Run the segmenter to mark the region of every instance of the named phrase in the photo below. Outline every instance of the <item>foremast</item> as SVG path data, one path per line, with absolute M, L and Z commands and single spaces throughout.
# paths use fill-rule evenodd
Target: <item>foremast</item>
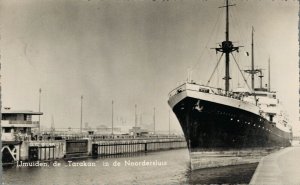
M 225 41 L 223 41 L 221 46 L 219 47 L 221 48 L 215 48 L 217 52 L 220 52 L 225 53 L 225 77 L 223 78 L 225 81 L 225 91 L 228 92 L 229 90 L 229 81 L 231 78 L 230 79 L 229 68 L 230 56 L 228 55 L 234 51 L 238 51 L 239 47 L 235 47 L 232 42 L 232 41 L 229 40 L 229 7 L 232 6 L 236 6 L 234 5 L 230 5 L 228 4 L 228 0 L 226 0 L 226 5 L 218 8 L 226 8 L 226 26 L 225 37 Z

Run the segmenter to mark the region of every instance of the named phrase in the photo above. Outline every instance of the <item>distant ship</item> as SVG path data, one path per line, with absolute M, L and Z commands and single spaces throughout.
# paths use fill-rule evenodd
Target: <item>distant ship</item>
M 242 88 L 232 91 L 229 90 L 229 62 L 232 52 L 240 50 L 229 39 L 229 7 L 228 0 L 226 0 L 226 33 L 226 39 L 221 43 L 219 48 L 212 48 L 219 52 L 225 55 L 225 89 L 211 87 L 207 85 L 202 85 L 191 82 L 187 82 L 181 85 L 170 92 L 168 102 L 179 121 L 185 136 L 190 153 L 191 160 L 198 161 L 198 166 L 192 168 L 197 168 L 214 167 L 252 162 L 257 162 L 252 155 L 258 154 L 265 149 L 277 147 L 286 147 L 291 145 L 292 135 L 292 130 L 288 122 L 287 116 L 281 109 L 281 103 L 277 98 L 276 93 L 270 90 L 270 78 L 268 88 L 262 88 L 262 76 L 261 69 L 254 69 L 253 48 L 253 29 L 252 32 L 252 65 L 250 70 L 244 70 L 243 72 L 251 73 L 252 87 L 247 90 Z M 260 88 L 254 88 L 254 78 L 256 73 L 260 74 Z

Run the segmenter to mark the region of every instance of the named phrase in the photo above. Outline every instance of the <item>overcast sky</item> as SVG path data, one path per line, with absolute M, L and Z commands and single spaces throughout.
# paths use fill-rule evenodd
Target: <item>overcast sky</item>
M 192 79 L 197 82 L 206 83 L 216 64 L 218 55 L 211 49 L 224 40 L 224 10 L 217 7 L 224 5 L 224 1 L 220 0 L 203 1 L 199 0 L 140 1 L 134 0 L 90 0 L 85 1 L 63 0 L 58 1 L 44 0 L 1 0 L 0 9 L 1 32 L 2 94 L 3 106 L 22 109 L 38 110 L 38 89 L 42 87 L 42 125 L 50 127 L 52 114 L 57 127 L 66 128 L 70 126 L 79 128 L 80 122 L 80 95 L 84 96 L 83 109 L 84 121 L 93 127 L 103 124 L 111 125 L 111 100 L 115 101 L 115 122 L 123 118 L 129 126 L 134 124 L 134 104 L 138 105 L 138 114 L 143 115 L 143 123 L 152 123 L 153 110 L 156 106 L 156 129 L 168 130 L 168 93 L 178 85 L 186 80 L 188 71 L 192 71 Z M 298 1 L 245 1 L 231 1 L 237 6 L 231 7 L 230 20 L 230 39 L 237 45 L 244 46 L 236 57 L 241 68 L 245 69 L 250 66 L 250 58 L 245 55 L 246 51 L 250 52 L 251 36 L 251 27 L 255 26 L 255 66 L 267 69 L 268 56 L 271 58 L 271 89 L 278 91 L 294 125 L 298 123 L 298 86 Z M 243 83 L 232 60 L 231 65 L 231 87 L 234 88 Z M 214 77 L 211 85 L 224 87 L 224 65 L 222 64 Z M 172 129 L 181 129 L 173 113 L 171 113 Z M 267 73 L 265 69 L 265 80 L 267 84 Z

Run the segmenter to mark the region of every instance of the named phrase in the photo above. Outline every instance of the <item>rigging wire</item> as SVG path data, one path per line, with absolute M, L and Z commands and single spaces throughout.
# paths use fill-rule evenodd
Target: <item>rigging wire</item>
M 237 33 L 233 35 L 237 35 L 237 37 L 238 37 L 236 42 L 239 43 L 241 40 L 241 36 L 238 21 L 234 15 L 235 15 L 233 11 L 234 8 L 235 10 L 235 6 L 231 9 L 233 10 L 229 12 L 229 15 L 232 21 L 231 22 L 232 28 L 233 26 L 233 31 L 231 32 Z M 240 83 L 240 78 L 239 78 L 240 76 L 238 71 L 240 70 L 236 70 L 232 69 L 232 71 L 236 74 L 237 78 L 237 79 L 238 80 L 234 81 L 231 82 L 232 88 L 237 81 L 237 87 L 239 87 Z M 234 52 L 235 56 L 235 57 L 240 56 L 235 53 Z
M 210 77 L 206 85 L 208 86 L 211 80 L 211 79 L 213 76 L 221 60 L 224 53 L 222 53 L 217 63 L 217 64 L 214 69 L 213 72 Z
M 261 43 L 259 39 L 256 39 L 255 42 L 255 48 L 263 48 Z M 239 27 L 243 29 L 241 30 L 243 35 L 246 35 L 248 34 L 245 34 L 245 30 L 247 26 L 243 26 L 242 28 L 241 26 Z M 236 8 L 234 8 L 233 11 L 240 15 L 238 11 L 240 10 Z M 256 56 L 259 56 L 260 55 L 259 51 L 261 50 L 259 49 L 257 49 L 256 52 L 257 53 Z M 238 16 L 235 18 L 239 20 L 238 23 L 242 22 L 240 20 L 241 17 Z M 259 60 L 255 60 L 258 61 L 258 63 L 259 65 L 256 67 L 254 68 L 259 68 L 257 67 L 263 65 L 260 63 L 262 62 L 259 62 Z M 260 31 L 261 33 L 261 30 Z
M 246 84 L 248 88 L 252 93 L 253 91 L 249 86 L 246 79 L 245 78 L 236 60 L 233 54 L 231 53 L 232 56 L 241 74 L 244 80 L 244 81 Z
M 234 71 L 236 78 L 237 76 L 236 81 L 232 82 L 235 84 L 237 83 L 237 87 L 241 86 L 240 85 L 240 79 L 239 70 L 234 70 Z M 237 59 L 237 61 L 240 61 L 240 57 L 238 56 L 241 56 L 236 53 L 234 53 L 234 54 Z
M 219 68 L 217 68 L 217 73 L 216 84 L 218 88 L 220 86 L 219 79 L 220 74 L 219 73 Z M 216 56 L 216 62 L 218 59 L 218 54 L 214 55 Z
M 218 27 L 219 25 L 218 23 L 221 16 L 221 12 L 223 11 L 218 11 L 218 15 L 212 30 L 213 30 L 208 38 L 208 39 L 205 45 L 205 48 L 208 49 L 208 47 L 207 47 L 211 40 L 213 35 L 214 35 L 217 25 Z M 200 62 L 203 56 L 205 51 L 207 50 L 203 49 L 202 52 L 201 52 L 196 64 L 194 69 L 197 69 Z
M 248 35 L 246 34 L 245 34 L 245 30 L 244 30 L 245 28 L 240 25 L 241 21 L 241 17 L 239 16 L 233 16 L 236 15 L 242 15 L 238 13 L 239 9 L 235 7 L 234 8 L 233 6 L 232 11 L 230 11 L 230 17 L 231 17 L 233 21 L 232 22 L 236 24 L 233 24 L 235 29 L 234 30 L 236 31 L 239 38 L 238 37 L 239 42 L 244 43 L 246 43 L 246 41 L 245 37 L 242 37 L 242 35 Z M 240 55 L 234 55 L 237 56 L 239 59 L 240 62 Z M 240 79 L 238 78 L 238 84 L 240 83 Z M 245 59 L 247 63 L 248 59 L 249 58 Z M 247 51 L 247 49 L 244 50 Z M 247 80 L 249 77 L 248 75 L 248 77 Z M 239 75 L 237 76 L 239 77 Z
M 244 30 L 241 30 L 241 27 L 239 23 L 240 23 L 240 16 L 233 16 L 236 15 L 241 15 L 237 13 L 235 13 L 235 10 L 238 9 L 234 7 L 233 7 L 231 12 L 230 10 L 230 15 L 232 18 L 234 20 L 231 22 L 235 24 L 233 24 L 235 29 L 234 30 L 236 31 L 239 38 L 239 40 L 238 38 L 239 42 L 243 43 L 245 42 L 241 42 L 243 39 L 241 32 Z M 247 34 L 242 34 L 245 35 Z

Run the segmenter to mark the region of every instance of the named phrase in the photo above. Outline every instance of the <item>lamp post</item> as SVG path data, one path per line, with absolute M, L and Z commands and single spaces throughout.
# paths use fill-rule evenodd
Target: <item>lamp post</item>
M 156 110 L 154 106 L 154 113 L 153 117 L 154 131 L 154 135 L 156 131 L 155 128 L 156 130 L 155 126 L 156 122 L 155 124 L 156 120 L 155 114 Z
M 39 110 L 38 108 L 39 112 L 41 112 L 41 93 L 42 91 L 40 87 L 39 90 L 39 108 L 38 106 Z M 40 132 L 40 124 L 41 126 L 40 118 L 40 114 L 38 118 L 39 118 L 39 134 Z
M 114 102 L 112 99 L 112 135 L 114 135 L 114 131 L 113 133 L 114 127 Z
M 137 105 L 135 103 L 135 127 L 137 127 Z
M 170 136 L 170 109 L 169 111 L 169 138 Z
M 80 121 L 80 133 L 82 133 L 82 128 L 83 114 L 83 95 L 81 95 L 81 108 Z

